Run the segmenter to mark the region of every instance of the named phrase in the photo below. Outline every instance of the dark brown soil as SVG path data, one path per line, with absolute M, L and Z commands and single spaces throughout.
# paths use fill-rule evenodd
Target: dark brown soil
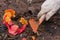
M 6 29 L 5 25 L 3 25 L 3 21 L 2 18 L 4 14 L 4 10 L 9 9 L 14 9 L 16 11 L 16 15 L 17 17 L 13 20 L 17 21 L 15 20 L 22 16 L 26 18 L 27 19 L 31 18 L 32 17 L 36 19 L 37 14 L 40 10 L 41 4 L 45 1 L 43 0 L 33 0 L 31 4 L 28 3 L 27 0 L 0 0 L 0 33 L 1 31 L 0 36 L 0 40 L 22 40 L 23 37 L 26 37 L 27 39 L 28 40 L 32 40 L 31 36 L 35 36 L 36 38 L 36 40 L 60 40 L 60 9 L 58 10 L 56 14 L 52 17 L 51 18 L 50 20 L 46 22 L 45 20 L 40 27 L 38 29 L 38 33 L 34 33 L 31 28 L 30 25 L 27 26 L 24 32 L 20 34 L 15 36 L 16 37 L 10 37 L 7 35 L 9 35 L 7 31 L 7 27 Z M 20 24 L 18 22 L 15 24 Z

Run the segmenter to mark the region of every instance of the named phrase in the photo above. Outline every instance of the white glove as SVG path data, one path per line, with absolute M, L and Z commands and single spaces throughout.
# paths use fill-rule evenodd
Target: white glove
M 27 0 L 27 2 L 31 4 L 32 0 Z
M 42 4 L 41 9 L 42 10 L 38 13 L 37 17 L 39 18 L 43 15 L 46 14 L 46 19 L 44 20 L 48 21 L 56 12 L 60 7 L 60 0 L 47 0 Z

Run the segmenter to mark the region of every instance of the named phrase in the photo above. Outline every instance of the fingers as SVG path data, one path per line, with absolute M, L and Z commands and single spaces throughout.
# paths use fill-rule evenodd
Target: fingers
M 42 9 L 38 14 L 37 17 L 38 18 L 40 18 L 44 13 Z
M 39 20 L 39 25 L 41 25 L 41 24 L 44 20 L 46 16 L 46 14 L 44 14 L 44 16 L 43 14 Z
M 56 0 L 55 2 L 52 0 L 48 1 L 50 0 L 46 0 L 42 5 L 41 7 L 41 11 L 38 13 L 37 18 L 39 18 L 44 14 L 46 14 L 46 19 L 44 20 L 48 21 L 56 12 L 60 7 L 59 3 L 57 3 L 58 1 Z M 53 6 L 54 4 L 54 8 Z M 56 1 L 57 1 L 57 2 L 56 2 Z
M 54 9 L 52 10 L 46 14 L 46 21 L 47 21 L 55 14 L 58 9 Z
M 47 13 L 48 11 L 47 12 L 48 9 L 45 10 L 43 7 L 39 13 L 38 13 L 37 17 L 38 19 L 43 15 Z
M 37 18 L 39 18 L 44 14 L 48 12 L 52 9 L 50 6 L 50 4 L 48 4 L 48 1 L 45 1 L 41 6 L 41 11 L 38 13 Z

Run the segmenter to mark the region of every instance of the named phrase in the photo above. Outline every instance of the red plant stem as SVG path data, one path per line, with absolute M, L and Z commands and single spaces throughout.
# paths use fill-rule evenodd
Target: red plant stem
M 18 33 L 21 33 L 25 30 L 26 26 L 25 24 L 22 26 L 23 27 L 18 29 Z

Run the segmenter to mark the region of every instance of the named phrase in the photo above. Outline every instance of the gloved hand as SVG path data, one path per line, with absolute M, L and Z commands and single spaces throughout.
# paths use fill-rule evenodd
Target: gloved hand
M 47 0 L 42 4 L 41 9 L 42 10 L 38 13 L 37 17 L 39 18 L 43 15 L 46 14 L 45 19 L 47 21 L 53 16 L 60 7 L 60 0 Z

